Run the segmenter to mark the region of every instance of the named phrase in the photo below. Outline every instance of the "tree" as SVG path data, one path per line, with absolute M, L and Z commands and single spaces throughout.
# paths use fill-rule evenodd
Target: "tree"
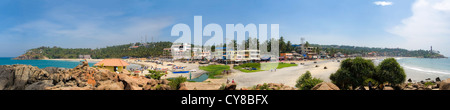
M 178 90 L 180 88 L 180 84 L 186 82 L 187 80 L 187 78 L 182 76 L 180 76 L 175 78 L 171 80 L 170 79 L 169 86 L 174 90 Z
M 372 61 L 370 60 L 366 60 L 360 57 L 358 57 L 354 59 L 347 59 L 341 62 L 341 65 L 337 72 L 330 75 L 330 78 L 334 84 L 335 84 L 342 89 L 346 89 L 350 86 L 354 89 L 357 87 L 362 87 L 366 79 L 371 77 L 374 73 L 375 71 L 375 67 Z
M 286 45 L 286 52 L 290 52 L 293 51 L 293 47 L 290 45 L 292 45 L 291 41 L 288 41 Z
M 304 46 L 305 47 L 310 47 L 310 45 L 308 41 L 307 40 Z
M 406 75 L 404 71 L 404 70 L 394 58 L 388 58 L 384 60 L 376 67 L 376 72 L 374 75 L 374 79 L 381 83 L 382 84 L 386 82 L 387 82 L 394 85 L 399 84 L 400 84 L 406 81 Z
M 284 41 L 284 39 L 282 35 L 279 40 L 279 52 L 281 53 L 285 53 L 286 52 L 286 48 L 287 48 L 285 44 L 286 44 Z
M 307 71 L 307 72 L 301 75 L 297 81 L 296 85 L 295 86 L 301 90 L 309 90 L 315 86 L 316 85 L 322 82 L 323 82 L 323 81 L 317 78 L 313 78 L 311 75 L 310 71 Z

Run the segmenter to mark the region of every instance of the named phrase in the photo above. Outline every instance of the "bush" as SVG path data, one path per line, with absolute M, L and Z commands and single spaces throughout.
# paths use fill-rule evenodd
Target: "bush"
M 370 60 L 366 60 L 360 57 L 358 57 L 354 59 L 347 59 L 341 62 L 340 68 L 337 72 L 330 75 L 330 78 L 335 85 L 342 89 L 346 89 L 350 86 L 351 86 L 353 90 L 354 88 L 363 86 L 364 82 L 367 78 L 371 78 L 375 71 L 375 67 L 372 61 Z
M 375 87 L 380 84 L 377 83 L 379 82 L 371 78 L 369 78 L 365 80 L 363 85 L 368 86 L 369 82 L 371 82 L 373 87 Z
M 427 82 L 423 85 L 426 87 L 432 85 L 436 85 L 432 82 Z
M 403 69 L 399 64 L 394 58 L 388 58 L 384 60 L 376 67 L 376 72 L 374 75 L 374 79 L 375 79 L 382 84 L 383 83 L 387 82 L 393 85 L 395 85 L 403 83 L 406 81 L 406 75 Z
M 160 80 L 162 76 L 163 76 L 166 74 L 161 71 L 159 71 L 149 70 L 149 73 L 151 74 L 146 74 L 145 76 L 149 78 Z
M 310 72 L 308 70 L 305 74 L 301 75 L 297 81 L 296 85 L 295 86 L 301 90 L 309 90 L 318 84 L 322 82 L 323 82 L 323 81 L 317 78 L 314 78 L 312 77 Z
M 305 81 L 305 80 L 313 78 L 311 76 L 311 75 L 310 71 L 305 72 L 307 73 L 301 75 L 297 81 L 297 82 L 295 86 L 295 87 L 300 88 L 301 86 Z
M 169 83 L 169 85 L 172 89 L 177 90 L 180 88 L 180 84 L 186 82 L 187 80 L 187 78 L 185 77 L 180 76 L 178 77 L 170 80 L 172 81 Z

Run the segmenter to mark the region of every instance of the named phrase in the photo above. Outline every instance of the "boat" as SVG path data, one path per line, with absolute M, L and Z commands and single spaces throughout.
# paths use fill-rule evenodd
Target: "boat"
M 171 73 L 176 74 L 189 73 L 191 71 L 174 71 Z

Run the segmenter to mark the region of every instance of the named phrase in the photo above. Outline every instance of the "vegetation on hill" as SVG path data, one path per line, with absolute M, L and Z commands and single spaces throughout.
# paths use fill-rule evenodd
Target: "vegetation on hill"
M 79 55 L 91 55 L 92 58 L 96 58 L 100 59 L 105 58 L 120 58 L 125 56 L 134 57 L 144 58 L 149 57 L 156 57 L 163 56 L 163 48 L 170 48 L 172 44 L 171 42 L 152 42 L 150 43 L 133 43 L 121 45 L 114 46 L 110 46 L 103 48 L 94 49 L 86 48 L 72 48 L 50 47 L 41 47 L 33 49 L 28 50 L 25 54 L 17 58 L 20 59 L 44 59 L 48 58 L 52 59 L 65 58 L 78 58 Z M 339 52 L 346 55 L 358 54 L 361 56 L 365 56 L 372 52 L 376 52 L 378 56 L 405 57 L 411 57 L 434 58 L 444 58 L 445 56 L 441 55 L 439 51 L 419 50 L 409 50 L 398 48 L 376 48 L 338 45 L 325 45 L 311 44 L 308 42 L 306 42 L 305 46 L 312 47 L 318 47 L 313 51 L 317 53 L 324 51 L 331 56 Z M 295 45 L 289 41 L 285 41 L 284 37 L 281 36 L 278 40 L 274 39 L 270 39 L 265 41 L 260 41 L 255 38 L 251 38 L 252 42 L 248 39 L 241 43 L 245 43 L 245 50 L 250 48 L 249 44 L 256 44 L 258 50 L 260 46 L 267 46 L 267 50 L 271 52 L 271 41 L 279 41 L 279 49 L 278 49 L 280 53 L 289 53 L 293 51 L 300 52 L 300 49 L 298 45 Z M 227 46 L 223 44 L 211 46 L 212 51 L 215 51 L 215 48 L 220 46 L 225 47 Z M 237 48 L 238 43 L 235 39 L 231 42 L 234 43 L 234 48 Z
M 146 43 L 144 44 L 140 43 L 120 45 L 114 46 L 110 46 L 103 48 L 96 49 L 84 48 L 72 48 L 50 47 L 41 47 L 33 49 L 28 50 L 28 52 L 21 56 L 32 56 L 31 59 L 41 59 L 45 57 L 52 59 L 65 58 L 78 58 L 79 55 L 91 55 L 92 58 L 100 59 L 109 58 L 121 58 L 125 56 L 134 57 L 146 58 L 147 57 L 158 57 L 164 54 L 162 50 L 165 48 L 170 48 L 172 44 L 171 42 L 153 42 L 151 43 Z

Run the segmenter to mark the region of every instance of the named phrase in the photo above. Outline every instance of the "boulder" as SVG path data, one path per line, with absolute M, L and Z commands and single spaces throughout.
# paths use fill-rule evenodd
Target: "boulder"
M 94 89 L 97 90 L 124 90 L 124 86 L 123 83 L 119 82 L 114 82 L 110 80 L 106 81 L 99 82 L 100 85 L 96 88 Z
M 67 69 L 51 67 L 46 68 L 42 69 L 28 65 L 0 65 L 0 90 L 68 90 L 144 90 L 142 89 L 148 90 L 154 88 L 159 85 L 157 90 L 170 90 L 169 81 L 167 80 L 159 80 L 149 79 L 142 77 L 131 77 L 126 74 L 126 72 L 119 74 L 108 70 L 89 67 L 86 62 L 82 62 L 84 63 L 72 69 Z
M 183 82 L 182 84 L 181 82 L 180 87 L 178 90 L 188 90 L 185 84 Z
M 27 86 L 25 89 L 26 90 L 45 90 L 46 87 L 50 87 L 54 86 L 53 84 L 53 80 L 42 80 L 44 81 L 40 81 Z
M 237 87 L 236 83 L 231 83 L 226 85 L 224 90 L 236 90 L 236 85 Z
M 337 86 L 332 83 L 328 82 L 324 82 L 320 83 L 313 87 L 311 90 L 340 90 Z
M 439 90 L 450 90 L 450 78 L 449 78 L 445 80 L 440 82 L 439 86 Z

